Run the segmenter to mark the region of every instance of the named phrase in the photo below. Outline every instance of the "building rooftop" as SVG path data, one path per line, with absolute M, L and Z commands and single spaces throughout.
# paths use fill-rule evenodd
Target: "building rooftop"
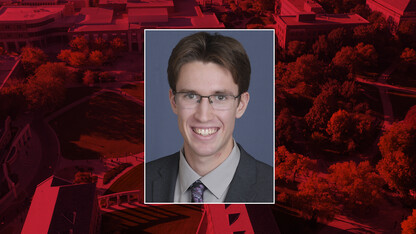
M 80 12 L 79 13 L 78 24 L 81 25 L 93 25 L 106 24 L 110 24 L 113 20 L 113 10 L 103 8 L 93 7 L 85 7 L 87 8 L 82 8 Z
M 100 0 L 99 3 L 100 5 L 111 4 L 127 4 L 127 0 Z
M 153 8 L 170 7 L 174 7 L 174 5 L 173 0 L 128 0 L 127 3 L 127 8 Z
M 286 25 L 291 26 L 313 25 L 320 25 L 341 24 L 363 24 L 368 23 L 368 21 L 364 19 L 364 18 L 357 14 L 316 14 L 314 20 L 308 21 L 298 21 L 297 17 L 296 15 L 286 16 L 278 16 Z
M 95 184 L 72 184 L 62 179 L 52 176 L 51 176 L 37 186 L 34 196 L 21 233 L 33 233 L 33 229 L 40 233 L 56 233 L 68 231 L 72 229 L 74 233 L 89 233 L 90 228 L 89 224 L 92 216 L 94 202 L 94 198 L 96 190 Z
M 286 1 L 290 3 L 294 6 L 300 11 L 302 12 L 306 12 L 305 9 L 305 4 L 307 4 L 312 7 L 315 8 L 323 8 L 319 4 L 311 0 L 288 0 Z
M 4 6 L 0 8 L 0 22 L 10 22 L 21 21 L 34 20 L 41 19 L 52 14 L 58 13 L 63 11 L 65 7 L 64 5 L 54 5 L 52 6 Z
M 148 9 L 138 8 L 130 8 L 132 9 L 128 9 L 128 15 L 131 16 L 137 16 L 154 15 L 167 15 L 167 9 L 165 8 L 152 8 Z
M 58 1 L 59 0 L 21 0 L 22 3 L 28 3 L 37 2 L 35 3 L 40 2 L 42 2 L 46 4 L 49 3 L 54 3 Z
M 148 9 L 142 8 L 130 8 L 129 10 L 128 8 L 128 13 L 129 23 L 133 23 L 152 22 L 167 22 L 168 20 L 168 12 L 166 8 L 146 8 Z
M 93 25 L 89 24 L 85 25 L 78 25 L 69 29 L 70 32 L 85 32 L 104 31 L 127 31 L 129 28 L 129 24 L 128 19 L 126 16 L 125 18 L 119 19 L 113 19 L 112 23 L 106 24 L 97 24 Z
M 373 1 L 378 3 L 389 8 L 390 9 L 402 14 L 406 12 L 416 12 L 416 0 L 373 0 Z

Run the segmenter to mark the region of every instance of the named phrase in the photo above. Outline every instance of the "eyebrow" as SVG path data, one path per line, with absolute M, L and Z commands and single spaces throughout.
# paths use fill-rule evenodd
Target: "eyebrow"
M 219 90 L 215 91 L 213 94 L 209 94 L 212 95 L 219 94 L 230 95 L 234 95 L 231 91 L 227 90 Z M 197 91 L 189 89 L 183 89 L 176 92 L 180 92 L 191 93 L 198 94 L 200 95 Z

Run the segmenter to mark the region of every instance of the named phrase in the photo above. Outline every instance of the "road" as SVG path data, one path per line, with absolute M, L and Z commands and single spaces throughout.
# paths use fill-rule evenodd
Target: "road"
M 0 214 L 1 219 L 0 232 L 1 234 L 5 230 L 19 230 L 21 229 L 30 205 L 30 199 L 32 198 L 38 184 L 53 174 L 53 168 L 54 168 L 58 158 L 59 147 L 53 131 L 45 121 L 42 115 L 37 114 L 30 120 L 30 124 L 32 132 L 32 144 L 36 144 L 29 151 L 29 155 L 30 159 L 23 163 L 20 167 L 27 167 L 27 164 L 32 164 L 28 166 L 36 167 L 26 171 L 26 174 L 23 173 L 19 174 L 19 183 L 17 191 L 18 198 L 11 197 L 3 202 L 1 205 Z

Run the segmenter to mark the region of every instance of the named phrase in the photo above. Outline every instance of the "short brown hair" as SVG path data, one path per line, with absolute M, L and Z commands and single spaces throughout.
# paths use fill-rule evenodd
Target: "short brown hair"
M 212 35 L 205 32 L 198 32 L 181 39 L 172 51 L 169 61 L 167 71 L 170 88 L 175 91 L 179 73 L 182 66 L 187 63 L 195 61 L 207 62 L 211 62 L 222 66 L 229 70 L 232 75 L 234 82 L 238 85 L 239 93 L 240 94 L 248 91 L 250 80 L 251 68 L 249 59 L 246 52 L 240 42 L 233 38 L 217 34 Z

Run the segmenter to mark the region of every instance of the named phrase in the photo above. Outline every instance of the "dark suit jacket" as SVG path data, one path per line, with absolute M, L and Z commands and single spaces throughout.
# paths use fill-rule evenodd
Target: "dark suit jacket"
M 224 202 L 273 202 L 274 193 L 273 180 L 273 168 L 270 166 L 255 159 L 250 155 L 238 144 L 240 151 L 240 160 Z M 146 202 L 173 202 L 175 188 L 179 166 L 179 151 L 177 153 L 155 160 L 146 164 Z

